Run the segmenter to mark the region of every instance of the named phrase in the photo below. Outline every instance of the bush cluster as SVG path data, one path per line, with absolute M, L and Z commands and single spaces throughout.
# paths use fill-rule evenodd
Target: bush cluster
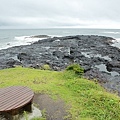
M 73 65 L 69 65 L 66 69 L 68 71 L 74 71 L 75 73 L 76 74 L 82 76 L 84 72 L 84 69 L 78 64 L 71 64 Z

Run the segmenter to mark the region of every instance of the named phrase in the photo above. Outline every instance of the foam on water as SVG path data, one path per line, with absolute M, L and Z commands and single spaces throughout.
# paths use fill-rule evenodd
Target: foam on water
M 117 47 L 120 49 L 120 38 L 116 38 L 118 39 L 111 41 L 113 42 L 112 46 Z
M 44 39 L 45 38 L 38 38 L 34 37 L 34 38 L 30 36 L 22 36 L 18 37 L 15 37 L 14 39 L 21 44 L 25 45 L 28 44 L 32 43 L 36 41 Z
M 115 32 L 111 31 L 107 32 L 108 31 L 102 33 L 113 34 L 120 34 L 120 32 Z
M 10 47 L 24 45 L 30 45 L 30 44 L 35 42 L 39 40 L 42 40 L 47 38 L 49 37 L 37 38 L 39 37 L 29 36 L 20 36 L 18 37 L 14 37 L 14 40 L 13 41 L 1 44 L 0 45 L 0 49 L 6 49 Z

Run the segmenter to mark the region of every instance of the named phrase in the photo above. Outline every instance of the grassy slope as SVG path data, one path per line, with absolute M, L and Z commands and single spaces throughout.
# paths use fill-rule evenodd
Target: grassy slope
M 10 69 L 0 70 L 0 88 L 15 85 L 20 85 L 27 86 L 34 90 L 36 92 L 45 93 L 49 94 L 56 99 L 59 98 L 63 99 L 65 101 L 66 105 L 70 105 L 71 108 L 70 108 L 69 112 L 72 119 L 73 120 L 120 120 L 120 98 L 115 95 L 106 92 L 101 86 L 96 83 L 92 81 L 87 80 L 83 78 L 78 78 L 74 73 L 63 71 L 65 72 L 57 72 L 53 71 L 41 70 L 25 68 L 17 67 L 19 68 L 14 68 Z

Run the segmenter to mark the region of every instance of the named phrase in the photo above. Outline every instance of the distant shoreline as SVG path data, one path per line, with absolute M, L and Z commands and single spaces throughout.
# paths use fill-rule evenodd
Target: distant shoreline
M 30 38 L 28 37 L 39 35 L 37 36 L 42 35 L 47 35 L 53 37 L 57 36 L 55 37 L 62 36 L 60 37 L 67 36 L 84 35 L 94 35 L 105 36 L 109 36 L 116 39 L 117 40 L 119 40 L 120 36 L 120 30 L 118 29 L 90 29 L 74 28 L 76 29 L 72 28 L 62 28 L 58 29 L 60 28 L 54 29 L 55 28 L 51 28 L 49 29 L 3 29 L 5 30 L 0 29 L 0 49 L 5 49 L 10 47 L 23 45 L 27 45 L 34 42 L 39 40 L 39 38 Z M 116 42 L 115 46 L 116 44 L 119 48 L 120 44 L 119 44 Z M 26 38 L 27 37 L 29 38 Z

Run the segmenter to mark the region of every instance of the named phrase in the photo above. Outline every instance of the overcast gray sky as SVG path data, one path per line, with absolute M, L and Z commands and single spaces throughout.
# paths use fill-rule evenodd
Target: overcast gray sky
M 120 28 L 120 0 L 0 0 L 0 28 L 58 28 L 62 27 L 79 28 Z

